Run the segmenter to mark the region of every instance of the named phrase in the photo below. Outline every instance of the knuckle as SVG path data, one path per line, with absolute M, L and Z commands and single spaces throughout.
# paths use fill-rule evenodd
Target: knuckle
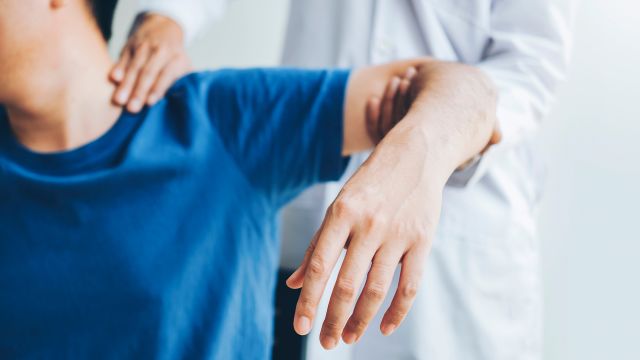
M 348 326 L 350 330 L 357 334 L 360 334 L 365 331 L 368 325 L 368 322 L 363 318 L 359 316 L 355 316 L 350 319 Z
M 428 225 L 420 223 L 421 224 L 408 223 L 404 221 L 400 220 L 395 220 L 390 226 L 391 231 L 395 236 L 403 238 L 408 240 L 413 243 L 423 243 L 428 242 L 431 236 Z
M 323 327 L 323 333 L 326 335 L 333 335 L 341 330 L 341 325 L 337 317 L 327 317 L 324 322 Z
M 413 282 L 409 282 L 405 284 L 404 284 L 401 289 L 401 295 L 407 299 L 412 299 L 416 296 L 418 291 L 418 287 L 417 283 Z
M 149 81 L 158 73 L 152 69 L 148 67 L 145 67 L 145 68 L 141 70 L 140 75 L 141 79 L 142 77 L 144 81 Z
M 137 41 L 132 44 L 132 48 L 133 48 L 135 52 L 145 51 L 148 50 L 149 46 L 148 42 L 147 41 L 139 40 L 141 41 Z
M 384 300 L 386 294 L 384 285 L 382 283 L 376 282 L 368 286 L 365 290 L 365 296 L 370 299 L 377 302 Z
M 313 277 L 318 278 L 322 277 L 325 273 L 327 269 L 327 266 L 323 259 L 317 256 L 313 256 L 315 257 L 312 257 L 309 263 L 309 274 Z
M 341 301 L 350 301 L 355 295 L 356 290 L 353 281 L 349 279 L 339 279 L 336 283 L 334 292 L 337 299 Z
M 373 232 L 380 229 L 384 229 L 387 226 L 388 222 L 384 215 L 378 213 L 370 212 L 366 212 L 362 217 L 362 226 L 366 232 Z
M 128 69 L 129 73 L 132 75 L 134 74 L 139 75 L 139 74 L 143 67 L 145 63 L 144 59 L 138 57 L 131 63 Z
M 395 272 L 398 265 L 398 262 L 390 259 L 386 259 L 382 260 L 375 257 L 372 264 L 372 269 L 375 269 L 376 273 L 382 276 L 390 276 Z
M 162 44 L 155 41 L 150 44 L 149 49 L 154 54 L 159 52 L 163 50 L 164 46 Z
M 167 46 L 163 45 L 158 45 L 154 47 L 154 55 L 161 58 L 172 58 L 172 52 Z
M 121 84 L 121 91 L 129 93 L 133 88 L 135 81 L 135 77 L 128 73 L 124 80 Z
M 399 325 L 405 317 L 406 313 L 407 312 L 402 309 L 395 308 L 389 309 L 389 311 L 387 315 L 387 319 L 390 323 L 395 325 Z
M 315 307 L 315 303 L 311 298 L 307 297 L 301 297 L 298 304 L 298 309 L 297 309 L 300 314 L 308 317 L 312 317 L 314 312 Z
M 357 208 L 356 208 L 351 200 L 342 197 L 337 199 L 331 207 L 331 211 L 333 215 L 339 218 L 350 218 L 356 215 Z
M 413 230 L 415 238 L 420 243 L 429 241 L 430 236 L 428 228 L 425 226 L 418 226 Z

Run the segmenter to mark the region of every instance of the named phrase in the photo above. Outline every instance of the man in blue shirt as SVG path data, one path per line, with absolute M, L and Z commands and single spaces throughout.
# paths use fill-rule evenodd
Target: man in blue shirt
M 361 334 L 380 304 L 395 266 L 402 260 L 405 287 L 400 287 L 382 330 L 388 333 L 398 326 L 409 310 L 432 230 L 413 227 L 416 215 L 437 220 L 442 186 L 453 170 L 487 145 L 493 127 L 495 101 L 490 84 L 474 69 L 422 59 L 354 71 L 232 70 L 194 74 L 181 79 L 161 101 L 137 115 L 129 114 L 109 102 L 113 87 L 106 77 L 112 65 L 105 46 L 115 1 L 63 0 L 0 0 L 0 277 L 0 358 L 157 358 L 268 359 L 271 344 L 273 291 L 277 265 L 278 246 L 274 223 L 279 208 L 300 191 L 318 182 L 339 179 L 347 160 L 344 156 L 371 147 L 384 135 L 401 104 L 387 94 L 399 93 L 400 76 L 413 66 L 421 68 L 411 93 L 399 100 L 415 99 L 402 123 L 395 127 L 337 200 L 300 270 L 289 279 L 290 287 L 303 287 L 295 328 L 300 334 L 308 331 L 335 254 L 348 246 L 341 284 L 359 284 L 372 263 L 364 292 L 351 313 L 357 294 L 345 285 L 336 289 L 334 306 L 327 315 L 323 343 L 334 344 L 341 336 Z M 371 119 L 384 119 L 372 131 L 365 124 L 367 108 Z M 415 198 L 432 200 L 426 209 L 413 204 Z M 399 217 L 373 217 L 370 210 Z M 454 149 L 442 155 L 439 148 Z

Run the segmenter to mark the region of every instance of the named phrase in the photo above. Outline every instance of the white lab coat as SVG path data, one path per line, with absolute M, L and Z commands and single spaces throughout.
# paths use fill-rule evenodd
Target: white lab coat
M 485 71 L 500 88 L 498 115 L 504 141 L 490 150 L 475 166 L 453 175 L 445 191 L 442 215 L 432 251 L 428 259 L 423 284 L 410 315 L 392 336 L 385 338 L 378 333 L 381 313 L 357 345 L 324 352 L 316 339 L 322 319 L 316 324 L 307 351 L 307 359 L 423 359 L 436 360 L 469 359 L 504 360 L 541 358 L 541 291 L 538 260 L 539 250 L 535 234 L 535 210 L 541 195 L 543 172 L 539 154 L 533 144 L 541 121 L 549 110 L 556 85 L 565 73 L 568 61 L 573 0 L 292 0 L 283 64 L 308 67 L 352 67 L 423 55 L 476 65 Z M 340 184 L 312 188 L 283 211 L 283 266 L 295 267 L 323 216 L 325 208 L 333 199 Z M 223 0 L 189 0 L 190 7 L 176 0 L 146 0 L 145 8 L 174 16 L 192 37 L 205 22 L 202 14 L 219 15 L 224 4 Z

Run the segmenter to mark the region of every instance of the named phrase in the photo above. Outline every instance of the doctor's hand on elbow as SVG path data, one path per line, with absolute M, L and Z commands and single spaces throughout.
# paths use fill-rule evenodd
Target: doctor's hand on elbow
M 173 83 L 191 69 L 191 65 L 186 53 L 182 28 L 176 22 L 165 16 L 149 13 L 139 15 L 133 27 L 129 38 L 121 53 L 118 61 L 110 73 L 110 78 L 117 85 L 112 101 L 119 106 L 124 106 L 130 112 L 137 113 L 146 105 L 152 105 L 162 98 Z

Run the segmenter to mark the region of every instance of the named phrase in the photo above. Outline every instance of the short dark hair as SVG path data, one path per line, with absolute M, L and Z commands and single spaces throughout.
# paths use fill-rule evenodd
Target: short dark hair
M 118 0 L 87 0 L 90 9 L 95 19 L 102 34 L 106 41 L 109 41 L 112 35 L 112 26 L 114 15 Z

